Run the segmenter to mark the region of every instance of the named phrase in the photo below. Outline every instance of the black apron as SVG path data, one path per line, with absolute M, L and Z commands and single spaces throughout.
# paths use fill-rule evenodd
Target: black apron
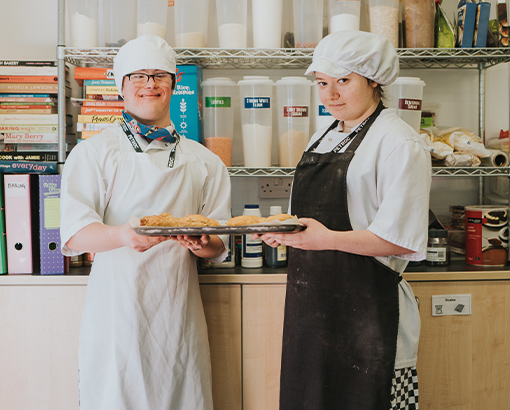
M 398 292 L 399 274 L 373 258 L 339 251 L 308 251 L 290 248 L 283 337 L 280 396 L 280 410 L 318 409 L 329 410 L 388 410 L 390 406 L 391 383 L 394 371 L 399 318 Z M 380 104 L 361 129 L 350 134 L 352 141 L 344 153 L 319 154 L 312 152 L 329 131 L 336 127 L 338 120 L 325 133 L 303 156 L 296 168 L 292 192 L 292 212 L 299 217 L 313 218 L 335 231 L 352 231 L 347 205 L 346 172 L 357 148 L 362 141 L 368 129 L 384 107 Z

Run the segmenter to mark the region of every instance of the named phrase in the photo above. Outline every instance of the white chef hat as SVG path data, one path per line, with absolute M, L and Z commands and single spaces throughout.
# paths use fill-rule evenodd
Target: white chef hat
M 353 72 L 383 85 L 391 84 L 397 77 L 399 73 L 399 62 L 396 50 L 388 39 L 380 35 L 361 31 L 344 30 L 335 32 L 322 39 L 315 49 L 312 63 L 308 68 L 305 75 L 310 75 L 316 72 L 323 73 L 331 77 L 338 78 L 346 76 Z
M 114 58 L 113 72 L 117 88 L 122 97 L 122 85 L 124 76 L 138 70 L 149 69 L 157 69 L 166 71 L 172 74 L 176 74 L 176 60 L 174 51 L 165 40 L 158 36 L 150 35 L 142 35 L 128 42 L 120 48 L 117 54 Z

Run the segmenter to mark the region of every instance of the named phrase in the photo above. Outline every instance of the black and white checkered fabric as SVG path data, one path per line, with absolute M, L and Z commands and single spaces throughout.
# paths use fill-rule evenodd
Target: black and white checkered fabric
M 396 369 L 394 375 L 392 382 L 391 399 L 391 405 L 390 410 L 418 410 L 418 380 L 416 367 L 409 367 L 411 368 Z

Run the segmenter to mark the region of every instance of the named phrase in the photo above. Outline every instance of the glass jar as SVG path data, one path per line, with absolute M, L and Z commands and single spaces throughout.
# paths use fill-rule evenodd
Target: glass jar
M 427 254 L 425 264 L 431 266 L 445 266 L 449 265 L 450 261 L 450 248 L 448 242 L 448 231 L 444 230 L 430 230 L 428 234 Z
M 405 22 L 405 36 L 406 48 L 434 48 L 434 29 L 435 7 L 435 0 L 405 0 L 404 4 Z

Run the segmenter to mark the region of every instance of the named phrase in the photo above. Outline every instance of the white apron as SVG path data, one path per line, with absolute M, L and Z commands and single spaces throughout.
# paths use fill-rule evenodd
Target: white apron
M 141 254 L 125 247 L 96 255 L 89 279 L 80 335 L 79 364 L 80 405 L 82 410 L 172 410 L 213 409 L 209 347 L 205 319 L 200 295 L 195 258 L 189 251 L 175 242 L 167 241 Z M 116 173 L 107 189 L 104 223 L 108 225 L 122 225 L 133 215 L 139 216 L 157 214 L 167 211 L 178 217 L 202 211 L 202 189 L 205 177 L 195 162 L 196 157 L 183 148 L 173 169 L 166 168 L 166 161 L 159 161 L 159 166 L 152 162 L 151 156 L 129 150 L 120 150 Z M 136 187 L 143 187 L 143 193 L 152 192 L 150 196 L 136 193 Z

